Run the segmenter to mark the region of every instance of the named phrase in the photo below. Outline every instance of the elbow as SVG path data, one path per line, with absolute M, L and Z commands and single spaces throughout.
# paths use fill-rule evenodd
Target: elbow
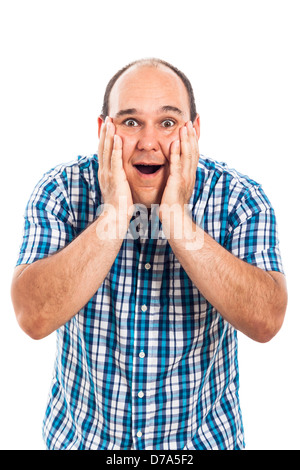
M 287 299 L 280 305 L 277 305 L 270 308 L 268 313 L 263 320 L 258 323 L 255 334 L 254 340 L 261 343 L 266 343 L 270 341 L 275 337 L 282 327 L 286 311 L 287 303 Z
M 268 324 L 268 325 L 263 324 L 259 325 L 254 334 L 252 338 L 256 341 L 260 343 L 266 343 L 271 341 L 276 335 L 279 331 L 282 325 L 282 322 L 281 324 L 275 325 Z
M 29 300 L 26 295 L 22 295 L 22 293 L 14 281 L 11 288 L 11 297 L 16 319 L 21 329 L 31 338 L 35 340 L 43 339 L 45 337 L 49 334 L 45 330 L 45 323 L 43 320 L 43 315 L 40 313 L 36 313 L 38 310 L 32 304 Z
M 45 332 L 45 329 L 41 320 L 38 315 L 34 314 L 32 310 L 27 311 L 24 307 L 22 308 L 14 308 L 17 321 L 21 329 L 31 338 L 35 340 L 41 340 L 49 334 Z
M 273 273 L 273 278 L 276 283 L 276 288 L 272 296 L 267 303 L 265 303 L 263 308 L 259 315 L 256 316 L 257 322 L 255 336 L 253 339 L 261 343 L 266 343 L 272 340 L 280 330 L 283 324 L 286 312 L 288 300 L 288 296 L 285 278 L 281 274 Z
M 16 315 L 17 321 L 20 327 L 31 339 L 35 340 L 39 340 L 44 338 L 50 333 L 46 333 L 44 329 L 41 325 L 39 321 L 34 321 L 29 319 L 30 315 L 25 312 L 16 312 Z

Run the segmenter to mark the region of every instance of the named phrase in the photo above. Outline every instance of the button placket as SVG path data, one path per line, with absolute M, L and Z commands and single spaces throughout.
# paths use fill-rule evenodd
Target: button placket
M 145 436 L 147 425 L 147 404 L 145 391 L 147 387 L 146 382 L 148 362 L 144 360 L 146 356 L 144 349 L 148 343 L 148 335 L 150 306 L 149 291 L 149 283 L 152 266 L 150 259 L 147 248 L 148 244 L 146 240 L 146 243 L 142 244 L 139 262 L 136 295 L 136 326 L 138 330 L 136 346 L 137 352 L 134 370 L 134 380 L 132 392 L 133 394 L 133 414 L 134 426 L 133 431 L 137 439 Z

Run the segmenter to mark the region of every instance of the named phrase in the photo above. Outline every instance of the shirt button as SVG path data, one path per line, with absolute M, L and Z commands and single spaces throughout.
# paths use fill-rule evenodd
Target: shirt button
M 141 308 L 142 312 L 146 312 L 147 310 L 147 306 L 145 305 L 144 304 Z
M 138 394 L 139 399 L 140 398 L 143 398 L 144 396 L 144 394 L 141 390 Z
M 151 268 L 151 264 L 150 263 L 146 263 L 145 265 L 145 269 L 148 270 Z
M 145 356 L 145 354 L 142 350 L 139 354 L 140 359 L 141 358 L 144 358 Z
M 138 431 L 136 435 L 138 436 L 136 437 L 141 437 L 142 436 L 142 432 L 140 431 Z

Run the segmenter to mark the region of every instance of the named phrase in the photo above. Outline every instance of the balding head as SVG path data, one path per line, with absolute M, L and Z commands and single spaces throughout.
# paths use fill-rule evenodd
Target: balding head
M 169 63 L 160 59 L 154 58 L 149 58 L 147 59 L 142 59 L 132 62 L 121 69 L 112 77 L 107 86 L 106 89 L 103 102 L 101 115 L 104 118 L 110 114 L 110 97 L 112 90 L 119 79 L 122 75 L 126 74 L 133 69 L 141 68 L 146 67 L 160 69 L 164 68 L 173 73 L 180 79 L 184 86 L 188 95 L 189 107 L 190 114 L 189 118 L 193 123 L 197 115 L 194 94 L 191 84 L 186 75 L 177 68 Z

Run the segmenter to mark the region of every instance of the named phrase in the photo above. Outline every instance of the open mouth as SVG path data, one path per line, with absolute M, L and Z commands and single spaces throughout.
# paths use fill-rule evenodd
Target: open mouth
M 138 164 L 133 166 L 141 173 L 144 174 L 154 174 L 158 172 L 163 166 L 164 165 L 150 165 L 142 164 Z

